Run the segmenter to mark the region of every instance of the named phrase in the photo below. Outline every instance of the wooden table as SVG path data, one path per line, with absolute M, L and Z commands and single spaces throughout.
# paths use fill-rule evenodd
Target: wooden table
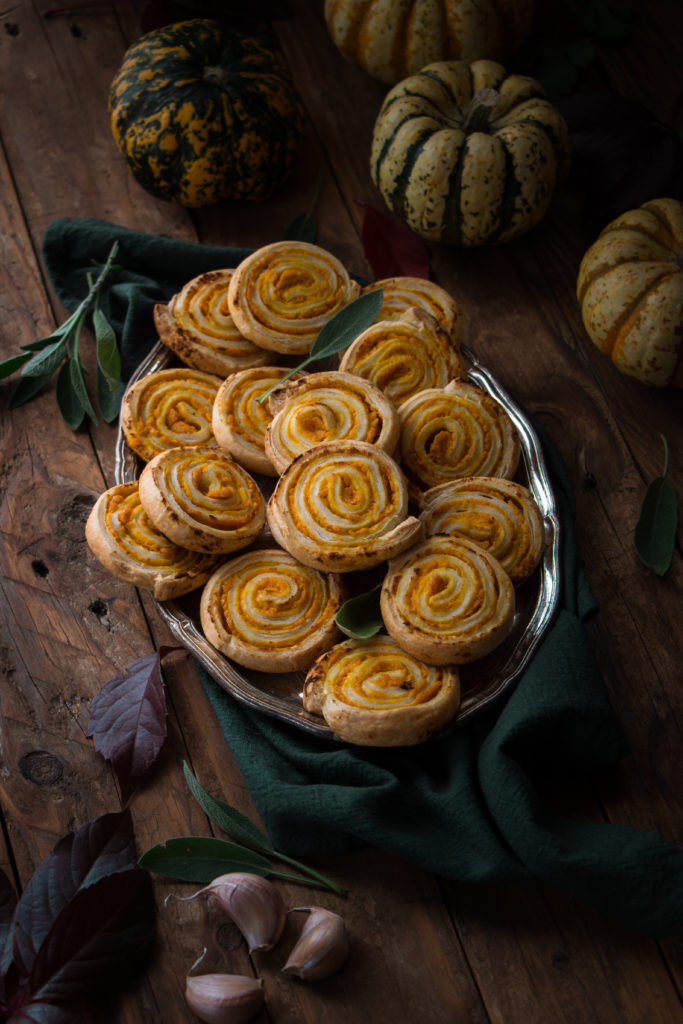
M 547 431 L 563 456 L 576 492 L 579 549 L 601 610 L 587 629 L 632 753 L 614 772 L 575 793 L 570 813 L 654 830 L 673 842 L 683 843 L 683 802 L 680 777 L 683 688 L 682 566 L 679 547 L 668 575 L 661 579 L 640 564 L 631 538 L 646 484 L 663 469 L 662 434 L 670 441 L 670 477 L 680 485 L 683 456 L 680 391 L 650 390 L 618 373 L 586 338 L 573 291 L 582 251 L 579 196 L 563 190 L 543 223 L 529 235 L 504 247 L 467 251 L 431 246 L 433 278 L 454 294 L 464 313 L 467 343 Z M 251 963 L 237 931 L 204 906 L 162 902 L 171 885 L 157 880 L 158 941 L 145 976 L 118 999 L 104 998 L 87 1019 L 115 1022 L 191 1022 L 183 997 L 184 974 L 206 943 L 208 968 L 262 973 L 268 1004 L 256 1023 L 440 1022 L 665 1024 L 683 1020 L 683 945 L 681 935 L 656 943 L 541 884 L 464 886 L 439 880 L 372 848 L 318 866 L 351 888 L 343 909 L 352 937 L 352 955 L 344 972 L 321 987 L 292 984 L 278 974 L 279 958 L 265 954 Z M 316 214 L 319 241 L 357 274 L 372 278 L 360 240 L 361 200 L 381 206 L 368 174 L 369 136 L 386 88 L 341 59 L 328 37 L 318 2 L 291 0 L 291 17 L 273 24 L 273 38 L 291 68 L 309 115 L 307 148 L 296 173 L 276 197 L 263 206 L 229 203 L 191 213 L 151 198 L 133 181 L 111 137 L 106 109 L 107 90 L 125 49 L 139 34 L 139 9 L 121 4 L 45 18 L 55 0 L 20 0 L 3 11 L 0 39 L 0 335 L 3 359 L 65 318 L 51 293 L 38 255 L 45 230 L 56 217 L 97 217 L 140 230 L 215 244 L 257 246 L 276 240 L 289 221 L 308 207 L 321 171 L 324 183 Z M 7 382 L 2 387 L 2 770 L 2 868 L 21 888 L 61 835 L 120 805 L 114 776 L 86 737 L 90 701 L 106 679 L 171 638 L 149 598 L 107 575 L 85 548 L 83 523 L 98 493 L 113 482 L 115 427 L 103 425 L 71 433 L 58 416 L 52 389 L 10 414 Z M 186 758 L 206 785 L 255 818 L 248 793 L 221 736 L 189 659 L 173 657 L 165 668 L 170 697 L 168 737 L 159 766 L 130 804 L 139 850 L 173 835 L 209 833 L 209 824 L 186 788 L 181 763 Z M 667 119 L 681 90 L 681 5 L 657 0 L 641 16 L 630 42 L 601 46 L 593 77 Z M 317 901 L 339 909 L 337 898 L 316 893 Z

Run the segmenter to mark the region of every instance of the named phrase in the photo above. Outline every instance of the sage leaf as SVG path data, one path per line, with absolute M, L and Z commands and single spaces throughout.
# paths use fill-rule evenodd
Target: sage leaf
M 19 354 L 8 358 L 0 363 L 0 379 L 3 379 L 9 376 L 24 365 L 30 357 L 30 354 L 26 353 L 27 354 Z
M 96 304 L 93 314 L 93 323 L 96 339 L 97 364 L 111 391 L 115 391 L 120 384 L 121 364 L 115 333 L 101 309 Z
M 87 392 L 82 364 L 77 356 L 70 360 L 68 365 L 71 383 L 75 393 L 80 401 L 85 412 L 94 424 L 98 423 L 95 411 L 91 403 Z
M 79 429 L 85 417 L 85 409 L 80 399 L 78 392 L 74 389 L 71 377 L 70 362 L 65 362 L 61 368 L 57 378 L 55 393 L 58 407 L 63 419 L 72 430 Z
M 662 436 L 665 450 L 665 463 L 662 475 L 652 480 L 647 487 L 634 533 L 634 542 L 638 556 L 645 565 L 660 576 L 664 576 L 670 566 L 675 548 L 678 517 L 676 493 L 671 481 L 667 476 L 669 456 L 667 440 Z
M 122 400 L 125 390 L 125 386 L 121 381 L 114 391 L 110 389 L 108 381 L 103 374 L 99 366 L 97 368 L 97 399 L 99 410 L 105 423 L 111 423 L 116 420 L 119 414 Z
M 317 228 L 315 220 L 309 212 L 297 215 L 288 226 L 282 236 L 282 241 L 302 241 L 314 244 L 317 236 Z
M 61 338 L 35 354 L 23 367 L 21 376 L 30 377 L 51 374 L 57 369 L 67 356 L 66 338 Z
M 342 605 L 335 617 L 335 621 L 344 634 L 352 638 L 361 639 L 366 639 L 375 635 L 384 627 L 380 606 L 380 598 L 382 585 L 378 584 L 372 590 L 349 599 Z
M 235 871 L 244 871 L 266 876 L 272 873 L 272 866 L 267 859 L 241 845 L 212 837 L 187 836 L 170 839 L 151 848 L 140 857 L 138 864 L 151 872 L 180 880 L 206 884 L 222 874 Z
M 14 409 L 19 407 L 30 400 L 38 394 L 50 379 L 53 374 L 46 374 L 39 377 L 29 377 L 21 379 L 12 393 L 9 402 L 9 408 Z

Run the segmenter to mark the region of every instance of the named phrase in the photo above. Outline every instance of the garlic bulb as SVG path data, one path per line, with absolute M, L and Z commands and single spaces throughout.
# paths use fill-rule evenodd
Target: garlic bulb
M 271 949 L 279 939 L 285 923 L 285 908 L 279 892 L 265 877 L 249 873 L 234 872 L 217 877 L 208 885 L 186 899 L 191 900 L 203 895 L 214 898 L 242 933 L 251 952 Z
M 207 1024 L 243 1024 L 254 1016 L 262 1007 L 265 1001 L 261 981 L 252 977 L 217 973 L 195 976 L 191 976 L 191 972 L 202 961 L 207 951 L 205 947 L 202 953 L 189 970 L 186 979 L 185 999 L 188 1005 L 199 1018 Z
M 286 975 L 294 975 L 304 980 L 319 980 L 329 977 L 341 967 L 347 958 L 349 949 L 346 928 L 343 920 L 339 915 L 319 907 L 293 909 L 307 911 L 309 915 L 302 929 L 301 933 L 282 970 Z

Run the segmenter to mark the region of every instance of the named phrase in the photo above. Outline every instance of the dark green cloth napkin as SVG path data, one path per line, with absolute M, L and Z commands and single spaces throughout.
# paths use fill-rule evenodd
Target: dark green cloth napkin
M 550 796 L 555 789 L 570 790 L 613 765 L 628 751 L 582 625 L 595 608 L 578 560 L 573 529 L 573 497 L 562 464 L 546 438 L 544 448 L 559 507 L 562 535 L 562 594 L 558 613 L 542 644 L 506 702 L 446 736 L 412 749 L 366 749 L 320 739 L 241 706 L 204 675 L 203 685 L 273 845 L 285 852 L 302 858 L 335 855 L 369 843 L 445 877 L 462 881 L 539 879 L 656 938 L 675 932 L 683 923 L 683 851 L 653 833 L 611 823 L 577 821 L 552 812 Z M 44 238 L 43 259 L 58 297 L 72 310 L 86 290 L 85 273 L 94 261 L 103 262 L 115 237 L 119 240 L 122 267 L 102 301 L 118 333 L 130 373 L 155 338 L 150 309 L 203 270 L 233 266 L 246 251 L 205 247 L 137 233 L 99 221 L 69 220 L 52 223 Z

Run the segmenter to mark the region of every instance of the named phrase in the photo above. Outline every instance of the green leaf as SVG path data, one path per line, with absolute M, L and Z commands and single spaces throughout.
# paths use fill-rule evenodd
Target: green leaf
M 644 564 L 658 575 L 664 576 L 670 566 L 675 548 L 678 517 L 676 494 L 672 483 L 666 475 L 668 467 L 668 446 L 666 438 L 662 437 L 665 449 L 665 462 L 663 475 L 651 481 L 646 490 L 634 534 L 634 542 L 638 556 Z
M 75 393 L 80 401 L 82 407 L 94 424 L 97 424 L 97 417 L 88 394 L 85 382 L 82 365 L 78 357 L 74 356 L 68 363 L 71 384 Z
M 74 389 L 71 376 L 70 361 L 64 363 L 58 374 L 55 393 L 58 407 L 63 419 L 72 430 L 78 429 L 81 425 L 85 416 L 85 409 L 80 399 L 78 392 Z
M 540 82 L 550 98 L 566 95 L 573 91 L 578 79 L 579 71 L 592 62 L 596 54 L 595 46 L 588 38 L 566 41 L 535 39 L 531 38 L 516 54 L 512 67 L 515 72 L 531 76 Z
M 592 38 L 602 42 L 624 42 L 632 36 L 635 17 L 635 12 L 632 6 L 619 0 L 588 0 L 576 13 L 573 19 L 578 26 Z
M 119 383 L 118 387 L 112 391 L 107 380 L 98 366 L 97 369 L 97 398 L 99 410 L 105 423 L 111 423 L 116 420 L 119 414 L 123 395 L 125 391 L 125 387 L 123 383 Z
M 34 377 L 22 378 L 10 397 L 9 404 L 9 409 L 14 409 L 19 407 L 27 402 L 37 395 L 48 382 L 52 375 L 48 374 L 39 377 Z
M 379 584 L 371 590 L 348 600 L 343 604 L 335 616 L 335 620 L 340 629 L 350 638 L 364 639 L 374 636 L 383 628 L 384 624 L 380 607 L 380 599 L 382 584 Z
M 96 337 L 97 357 L 98 368 L 106 380 L 111 391 L 116 391 L 120 383 L 121 367 L 121 361 L 116 339 L 115 332 L 102 312 L 96 304 L 93 314 L 93 325 Z
M 282 236 L 282 240 L 295 241 L 302 241 L 314 244 L 317 236 L 317 227 L 314 219 L 309 212 L 297 215 L 288 226 Z
M 37 353 L 25 364 L 22 370 L 22 376 L 28 377 L 50 375 L 57 369 L 67 356 L 67 338 L 60 338 Z
M 170 839 L 149 849 L 139 858 L 139 865 L 152 872 L 181 880 L 207 884 L 220 875 L 231 872 L 242 871 L 266 876 L 272 873 L 272 866 L 268 860 L 240 845 L 216 838 L 188 836 Z
M 30 357 L 28 353 L 24 354 L 19 354 L 8 358 L 0 363 L 0 379 L 4 379 L 14 373 L 18 369 L 23 366 Z
M 213 797 L 205 791 L 199 783 L 186 762 L 184 762 L 184 774 L 189 787 L 195 798 L 211 820 L 234 839 L 260 853 L 274 855 L 274 850 L 268 845 L 267 838 L 249 819 L 235 808 Z
M 278 386 L 300 372 L 313 361 L 334 355 L 346 348 L 366 329 L 372 324 L 380 310 L 383 299 L 383 292 L 381 288 L 366 293 L 342 308 L 323 326 L 316 339 L 308 356 L 297 366 L 268 388 L 257 400 L 260 405 L 271 393 Z
M 33 341 L 20 346 L 23 351 L 30 352 L 35 352 L 40 351 L 56 341 L 63 339 L 65 335 L 69 333 L 72 328 L 74 318 L 70 317 L 62 326 L 58 328 L 52 333 L 44 338 Z

